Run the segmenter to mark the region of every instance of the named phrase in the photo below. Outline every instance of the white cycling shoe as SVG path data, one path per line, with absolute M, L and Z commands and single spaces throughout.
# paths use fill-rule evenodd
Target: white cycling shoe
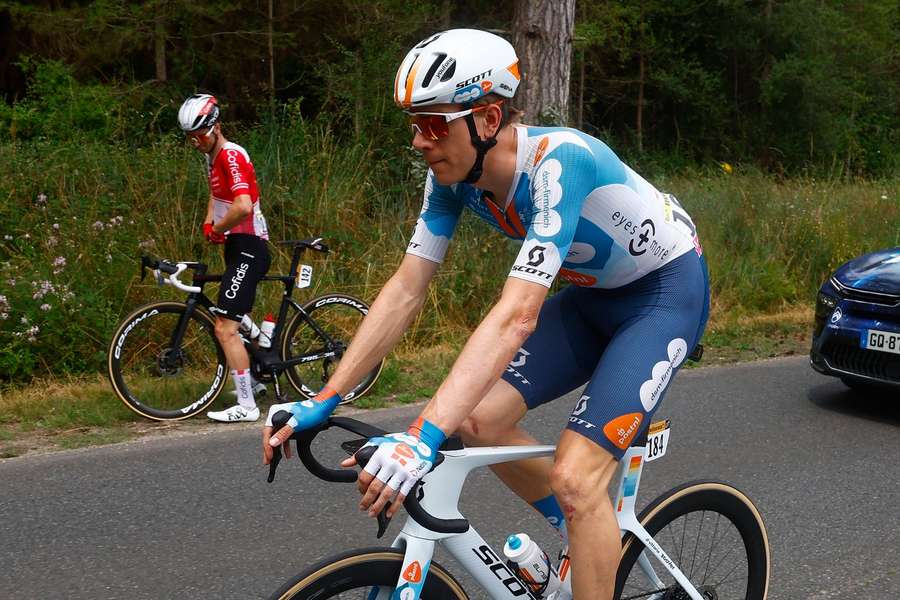
M 258 407 L 249 409 L 238 404 L 222 411 L 209 411 L 206 416 L 213 420 L 223 422 L 253 422 L 258 420 L 260 415 Z

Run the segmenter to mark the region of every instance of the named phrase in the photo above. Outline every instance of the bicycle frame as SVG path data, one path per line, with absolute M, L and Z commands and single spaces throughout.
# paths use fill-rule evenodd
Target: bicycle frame
M 530 590 L 523 585 L 501 558 L 471 525 L 465 533 L 451 534 L 436 533 L 409 517 L 391 546 L 405 552 L 401 574 L 394 590 L 376 589 L 369 596 L 370 600 L 419 600 L 437 542 L 441 543 L 449 552 L 495 600 L 536 599 Z M 466 476 L 473 468 L 506 462 L 554 455 L 555 446 L 511 446 L 504 447 L 471 448 L 455 451 L 443 451 L 445 459 L 437 470 L 439 474 L 430 473 L 423 477 L 419 500 L 425 510 L 436 517 L 448 519 L 463 518 L 457 505 Z M 660 547 L 640 523 L 635 513 L 635 500 L 643 467 L 645 446 L 631 446 L 620 462 L 614 509 L 622 534 L 632 532 L 646 547 L 639 560 L 639 566 L 649 580 L 664 587 L 648 557 L 649 551 L 672 575 L 693 600 L 705 600 L 673 561 Z M 649 600 L 659 600 L 655 594 Z
M 274 376 L 292 366 L 334 357 L 339 353 L 332 348 L 336 344 L 331 337 L 291 296 L 297 285 L 297 278 L 299 263 L 304 247 L 300 245 L 295 246 L 288 275 L 264 275 L 260 281 L 280 281 L 284 287 L 276 325 L 271 337 L 271 346 L 267 349 L 256 348 L 245 338 L 244 345 L 252 360 L 259 364 L 264 371 L 270 371 Z M 177 270 L 164 280 L 158 272 L 158 281 L 168 283 L 183 291 L 188 291 L 187 306 L 170 338 L 170 348 L 180 348 L 189 320 L 198 304 L 214 315 L 216 306 L 203 292 L 203 287 L 207 282 L 221 282 L 221 275 L 206 275 L 206 264 L 190 262 L 179 262 Z M 281 360 L 279 349 L 289 310 L 292 308 L 308 324 L 325 343 L 320 350 L 285 360 Z M 188 267 L 194 268 L 193 286 L 187 286 L 178 281 L 177 276 Z M 277 396 L 281 397 L 280 385 L 277 376 L 273 377 Z

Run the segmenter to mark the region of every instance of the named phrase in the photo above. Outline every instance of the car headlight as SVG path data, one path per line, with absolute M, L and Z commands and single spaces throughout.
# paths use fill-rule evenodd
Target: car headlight
M 832 297 L 820 292 L 817 298 L 817 308 L 832 309 L 836 306 L 838 302 L 837 298 Z

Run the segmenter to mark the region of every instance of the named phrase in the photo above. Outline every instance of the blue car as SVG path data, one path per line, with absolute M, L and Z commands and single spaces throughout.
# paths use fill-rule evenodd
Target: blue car
M 823 374 L 840 377 L 848 386 L 856 388 L 886 388 L 897 391 L 900 400 L 900 247 L 875 252 L 856 258 L 841 266 L 821 287 L 817 297 L 814 334 L 810 357 L 812 367 Z

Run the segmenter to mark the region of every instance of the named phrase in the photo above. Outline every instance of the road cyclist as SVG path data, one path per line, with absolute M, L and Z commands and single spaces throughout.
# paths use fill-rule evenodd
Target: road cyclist
M 268 272 L 271 262 L 267 241 L 269 237 L 265 219 L 262 213 L 255 170 L 246 149 L 228 140 L 222 132 L 218 101 L 213 95 L 200 93 L 192 95 L 184 101 L 178 112 L 178 122 L 191 145 L 206 156 L 210 192 L 206 213 L 202 227 L 203 236 L 210 244 L 223 244 L 226 264 L 216 305 L 210 309 L 216 315 L 215 334 L 225 353 L 235 387 L 236 404 L 221 411 L 208 411 L 207 416 L 212 420 L 224 422 L 256 421 L 260 414 L 253 394 L 265 391 L 264 384 L 252 381 L 249 358 L 239 334 L 240 323 L 253 306 L 258 281 Z
M 457 29 L 431 35 L 412 48 L 399 66 L 394 83 L 394 101 L 409 116 L 413 145 L 429 165 L 422 210 L 400 266 L 379 293 L 343 359 L 323 390 L 313 400 L 272 406 L 263 433 L 264 464 L 272 462 L 273 450 L 296 432 L 322 425 L 346 391 L 391 350 L 425 303 L 428 286 L 444 258 L 458 220 L 466 208 L 521 245 L 499 298 L 472 334 L 443 383 L 406 432 L 372 436 L 367 445 L 376 449 L 359 476 L 360 508 L 372 516 L 396 513 L 416 483 L 434 467 L 438 448 L 456 431 L 467 446 L 533 446 L 537 442 L 517 424 L 526 412 L 586 384 L 552 455 L 490 466 L 503 482 L 545 517 L 569 545 L 572 590 L 577 600 L 611 599 L 622 547 L 620 528 L 606 491 L 618 464 L 634 441 L 644 435 L 672 378 L 700 341 L 708 315 L 709 291 L 706 263 L 694 224 L 675 196 L 663 193 L 620 160 L 605 143 L 573 128 L 523 126 L 511 104 L 521 80 L 516 52 L 504 38 L 481 30 Z M 291 417 L 275 432 L 272 416 L 283 409 Z M 548 298 L 551 285 L 558 277 L 571 284 Z M 353 456 L 342 463 L 345 468 L 358 463 Z

